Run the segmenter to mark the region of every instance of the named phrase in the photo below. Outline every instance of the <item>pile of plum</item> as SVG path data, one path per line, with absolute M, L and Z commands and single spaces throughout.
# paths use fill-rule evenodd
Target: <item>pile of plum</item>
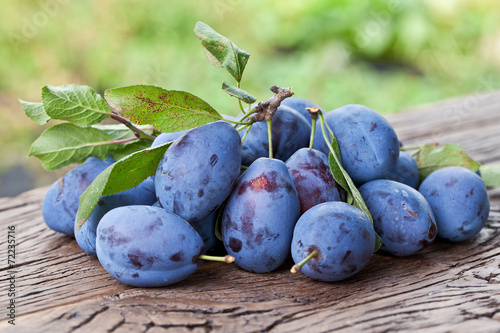
M 157 167 L 156 174 L 134 188 L 101 198 L 90 218 L 77 231 L 75 224 L 79 197 L 97 175 L 114 162 L 109 158 L 104 161 L 92 157 L 52 185 L 43 201 L 42 214 L 49 228 L 75 237 L 78 244 L 85 252 L 96 255 L 103 267 L 116 279 L 129 285 L 145 287 L 165 286 L 180 281 L 196 271 L 210 252 L 226 251 L 242 269 L 256 273 L 270 272 L 281 266 L 290 255 L 296 264 L 294 268 L 317 280 L 336 281 L 350 277 L 360 271 L 370 260 L 374 251 L 377 233 L 383 241 L 380 252 L 395 256 L 411 256 L 438 237 L 449 242 L 460 242 L 474 237 L 486 223 L 489 212 L 489 202 L 485 185 L 479 175 L 463 167 L 448 167 L 437 170 L 420 182 L 417 163 L 409 153 L 400 150 L 401 144 L 393 128 L 381 115 L 367 107 L 359 105 L 347 105 L 324 114 L 325 121 L 333 131 L 339 146 L 342 165 L 355 183 L 373 218 L 373 224 L 366 214 L 346 202 L 346 192 L 333 178 L 328 159 L 329 150 L 321 130 L 316 131 L 311 145 L 311 118 L 306 108 L 317 106 L 307 100 L 293 97 L 284 100 L 272 120 L 272 143 L 274 158 L 268 158 L 269 144 L 266 122 L 255 123 L 242 142 L 242 135 L 226 121 L 213 122 L 187 131 L 159 134 L 152 146 L 173 141 Z

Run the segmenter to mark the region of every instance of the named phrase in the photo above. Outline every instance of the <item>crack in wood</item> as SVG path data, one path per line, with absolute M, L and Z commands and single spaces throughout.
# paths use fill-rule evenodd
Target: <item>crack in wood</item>
M 80 328 L 89 323 L 96 317 L 100 314 L 108 310 L 110 308 L 107 306 L 105 306 L 91 314 L 88 318 L 84 319 L 82 322 L 77 325 L 72 327 L 70 331 L 74 331 Z

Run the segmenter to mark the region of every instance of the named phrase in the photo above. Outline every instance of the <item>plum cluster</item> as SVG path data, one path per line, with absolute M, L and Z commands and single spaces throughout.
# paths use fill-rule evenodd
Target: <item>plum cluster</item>
M 44 220 L 50 228 L 75 237 L 78 244 L 84 251 L 97 257 L 105 269 L 119 281 L 133 286 L 154 287 L 175 283 L 193 274 L 207 257 L 205 253 L 225 251 L 233 257 L 238 266 L 249 272 L 266 273 L 277 269 L 291 256 L 296 264 L 294 268 L 314 279 L 325 281 L 338 281 L 358 273 L 371 259 L 378 234 L 383 241 L 380 252 L 396 256 L 410 256 L 421 250 L 437 237 L 453 242 L 465 241 L 478 234 L 488 218 L 489 203 L 485 185 L 480 176 L 462 167 L 448 167 L 432 172 L 420 185 L 418 167 L 412 155 L 400 150 L 401 143 L 388 121 L 372 109 L 361 105 L 347 105 L 324 114 L 324 119 L 335 135 L 339 146 L 341 163 L 356 185 L 373 219 L 346 202 L 348 195 L 333 177 L 328 158 L 329 148 L 321 130 L 314 131 L 307 108 L 318 106 L 306 100 L 293 97 L 284 100 L 274 116 L 271 129 L 274 158 L 267 157 L 269 149 L 268 129 L 265 122 L 256 122 L 242 141 L 245 130 L 239 132 L 227 122 L 219 121 L 181 132 L 159 134 L 152 146 L 173 141 L 158 165 L 156 173 L 136 187 L 123 192 L 101 197 L 92 215 L 79 231 L 75 227 L 78 198 L 95 177 L 114 161 L 91 158 L 64 176 L 49 189 L 42 206 Z M 216 236 L 216 225 L 220 226 L 220 240 Z

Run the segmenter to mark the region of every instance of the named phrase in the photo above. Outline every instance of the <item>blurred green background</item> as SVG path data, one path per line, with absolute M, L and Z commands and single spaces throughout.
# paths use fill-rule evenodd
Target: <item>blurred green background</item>
M 0 196 L 13 196 L 28 189 L 49 184 L 66 171 L 45 172 L 35 158 L 26 158 L 30 145 L 44 128 L 30 122 L 21 110 L 17 99 L 40 102 L 40 87 L 45 85 L 88 84 L 100 92 L 113 87 L 135 84 L 154 84 L 168 89 L 185 90 L 198 95 L 221 113 L 237 114 L 236 100 L 221 92 L 220 87 L 223 80 L 233 83 L 228 73 L 208 65 L 198 39 L 192 33 L 195 21 L 203 21 L 251 54 L 241 86 L 262 101 L 271 96 L 270 85 L 293 86 L 297 96 L 307 98 L 328 110 L 350 103 L 364 104 L 382 113 L 389 113 L 454 96 L 492 90 L 500 88 L 500 2 L 492 0 L 401 1 L 257 0 L 150 1 L 114 0 L 87 1 L 53 0 L 30 1 L 2 0 L 0 4 L 0 130 L 5 142 L 0 147 Z

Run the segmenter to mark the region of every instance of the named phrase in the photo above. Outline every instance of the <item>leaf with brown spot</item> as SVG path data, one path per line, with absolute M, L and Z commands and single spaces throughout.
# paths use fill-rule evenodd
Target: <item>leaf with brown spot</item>
M 205 23 L 201 22 L 197 22 L 194 29 L 195 35 L 200 39 L 202 44 L 206 51 L 207 58 L 212 65 L 216 67 L 223 67 L 235 78 L 237 82 L 241 82 L 242 75 L 250 54 L 247 52 L 238 48 L 232 41 L 218 33 Z
M 159 87 L 148 85 L 135 85 L 120 88 L 110 89 L 105 92 L 105 99 L 113 111 L 117 112 L 130 120 L 134 123 L 143 125 L 148 124 L 152 125 L 161 132 L 175 132 L 196 127 L 218 120 L 225 119 L 207 103 L 195 95 L 183 91 L 167 90 Z

